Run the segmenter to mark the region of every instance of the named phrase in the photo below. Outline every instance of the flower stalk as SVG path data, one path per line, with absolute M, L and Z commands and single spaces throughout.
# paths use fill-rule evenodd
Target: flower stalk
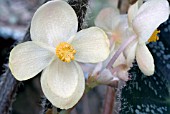
M 121 44 L 120 48 L 118 50 L 114 55 L 106 67 L 106 68 L 111 70 L 113 68 L 111 68 L 114 63 L 119 56 L 130 43 L 134 40 L 135 40 L 135 38 L 137 37 L 133 36 L 131 37 Z
M 107 89 L 105 97 L 104 105 L 103 114 L 112 114 L 115 100 L 116 88 L 113 88 L 108 86 Z M 106 67 L 106 68 L 110 70 L 113 75 L 116 71 L 120 70 L 121 69 L 119 68 L 123 66 L 121 65 L 113 69 L 112 66 L 116 60 L 119 56 L 130 43 L 134 40 L 135 40 L 136 37 L 134 36 L 130 37 L 129 39 L 122 43 L 122 44 L 118 50 L 114 55 Z M 116 87 L 118 85 L 118 81 L 114 86 Z

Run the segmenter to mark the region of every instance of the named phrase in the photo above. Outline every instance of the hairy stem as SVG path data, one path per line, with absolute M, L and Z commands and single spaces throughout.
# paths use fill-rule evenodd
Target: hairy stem
M 14 97 L 16 96 L 17 85 L 18 87 L 19 82 L 15 80 L 10 71 L 7 67 L 6 69 L 6 72 L 1 76 L 0 77 L 0 114 L 6 114 L 10 113 L 11 109 L 12 103 L 14 101 Z

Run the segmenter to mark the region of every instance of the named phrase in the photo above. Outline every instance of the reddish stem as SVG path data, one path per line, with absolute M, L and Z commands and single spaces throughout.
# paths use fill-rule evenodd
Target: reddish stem
M 106 92 L 104 105 L 103 114 L 112 114 L 114 105 L 115 97 L 115 90 L 113 90 L 113 88 L 108 86 L 107 88 L 107 92 Z

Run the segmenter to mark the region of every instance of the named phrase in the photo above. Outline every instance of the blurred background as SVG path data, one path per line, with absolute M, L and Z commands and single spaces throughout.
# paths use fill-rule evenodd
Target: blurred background
M 169 93 L 170 89 L 170 19 L 169 19 L 159 27 L 161 33 L 159 34 L 160 40 L 156 42 L 148 44 L 148 46 L 154 56 L 156 69 L 154 76 L 150 77 L 147 77 L 142 74 L 138 68 L 135 62 L 133 67 L 130 71 L 131 79 L 126 85 L 121 83 L 118 92 L 117 90 L 116 102 L 115 102 L 113 114 L 170 114 L 170 97 Z M 9 53 L 13 45 L 23 40 L 25 34 L 30 25 L 31 19 L 35 11 L 45 0 L 0 0 L 0 75 L 0 79 L 5 70 L 6 66 L 8 62 Z M 22 82 L 19 86 L 16 96 L 13 100 L 12 108 L 11 114 L 39 114 L 40 111 L 42 111 L 41 104 L 43 97 L 39 80 L 40 75 L 34 78 L 27 81 Z M 79 104 L 73 109 L 72 114 L 101 114 L 105 95 L 106 91 L 106 86 L 100 86 L 95 88 L 82 98 Z M 93 26 L 95 18 L 101 9 L 105 7 L 114 7 L 116 0 L 89 0 L 89 4 L 85 21 L 86 21 L 86 26 Z M 126 13 L 129 6 L 129 0 L 120 0 L 118 6 L 122 14 Z M 0 98 L 0 104 L 3 99 Z M 0 85 L 1 87 L 1 80 Z

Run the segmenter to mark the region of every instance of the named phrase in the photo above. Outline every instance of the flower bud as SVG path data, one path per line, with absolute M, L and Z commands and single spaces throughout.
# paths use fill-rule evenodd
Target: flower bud
M 98 75 L 97 79 L 97 83 L 98 81 L 99 83 L 108 85 L 108 84 L 112 83 L 113 80 L 119 80 L 117 77 L 113 76 L 109 69 L 105 69 Z

